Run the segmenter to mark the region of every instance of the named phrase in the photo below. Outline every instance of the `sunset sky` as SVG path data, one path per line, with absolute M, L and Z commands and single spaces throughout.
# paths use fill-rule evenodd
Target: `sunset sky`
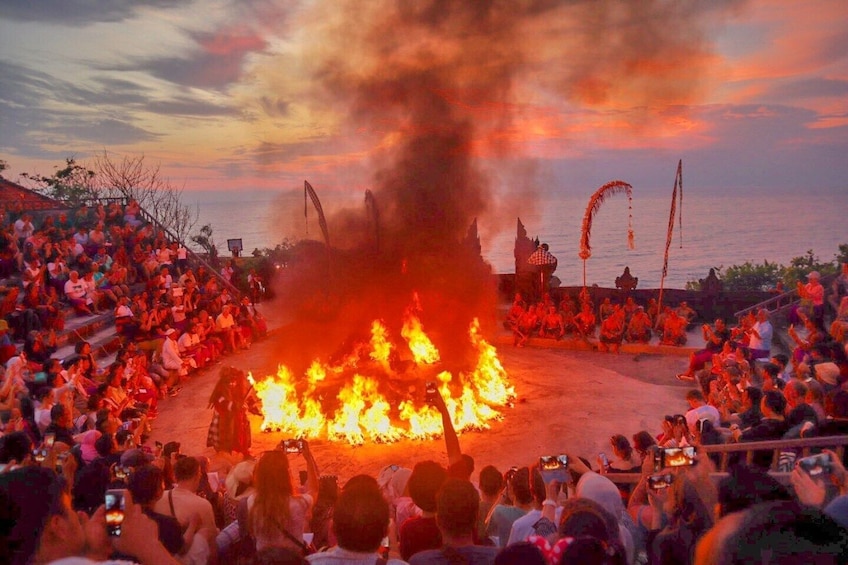
M 0 157 L 10 165 L 4 176 L 14 181 L 21 172 L 48 174 L 69 155 L 83 162 L 103 149 L 117 156 L 143 155 L 186 190 L 287 190 L 301 187 L 305 178 L 318 188 L 363 191 L 395 156 L 393 151 L 413 129 L 441 126 L 438 107 L 424 122 L 405 115 L 406 92 L 385 89 L 384 74 L 398 81 L 409 75 L 413 88 L 432 90 L 458 123 L 470 128 L 469 142 L 457 150 L 468 150 L 480 172 L 496 191 L 597 186 L 615 177 L 647 188 L 670 188 L 678 158 L 685 160 L 689 181 L 714 190 L 848 189 L 848 4 L 845 0 L 593 1 L 514 0 L 512 8 L 474 11 L 450 1 L 402 2 L 359 0 L 195 0 L 41 0 L 32 2 L 0 1 Z M 417 82 L 433 73 L 438 79 Z

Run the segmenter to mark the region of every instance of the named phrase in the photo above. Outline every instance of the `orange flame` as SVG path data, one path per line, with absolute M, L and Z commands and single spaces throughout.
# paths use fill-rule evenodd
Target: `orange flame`
M 396 347 L 389 339 L 389 332 L 380 321 L 373 321 L 370 342 L 361 344 L 338 365 L 330 366 L 314 360 L 306 373 L 306 379 L 297 387 L 289 369 L 280 365 L 277 373 L 255 383 L 255 390 L 263 405 L 263 430 L 283 432 L 293 437 L 320 437 L 352 444 L 394 442 L 403 439 L 431 439 L 443 433 L 441 416 L 435 408 L 423 402 L 423 393 L 415 397 L 410 393 L 423 390 L 423 386 L 408 386 L 405 390 L 396 385 L 405 381 L 397 378 L 391 367 L 390 358 Z M 457 432 L 486 429 L 491 421 L 503 418 L 499 409 L 510 405 L 515 393 L 498 358 L 496 349 L 482 337 L 478 320 L 474 319 L 469 328 L 469 339 L 478 359 L 473 371 L 456 376 L 445 370 L 429 380 L 436 380 L 450 417 Z M 439 361 L 439 352 L 425 333 L 418 314 L 417 296 L 413 296 L 413 305 L 407 310 L 401 333 L 406 340 L 416 368 L 421 372 Z M 363 360 L 371 360 L 374 374 L 367 374 L 369 367 L 361 367 Z M 337 392 L 330 386 L 341 381 Z

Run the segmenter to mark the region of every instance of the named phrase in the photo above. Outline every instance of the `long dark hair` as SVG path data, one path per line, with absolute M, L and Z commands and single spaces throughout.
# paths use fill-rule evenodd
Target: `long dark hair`
M 254 535 L 261 534 L 267 535 L 285 531 L 285 527 L 290 515 L 289 501 L 294 492 L 290 474 L 290 468 L 286 453 L 281 450 L 273 450 L 265 453 L 258 461 L 254 471 L 254 485 L 256 492 L 254 503 L 249 513 L 248 521 L 250 530 Z
M 245 372 L 230 366 L 224 366 L 221 370 L 218 380 L 209 398 L 208 408 L 212 408 L 216 403 L 219 398 L 223 397 L 227 399 L 231 399 L 230 383 L 234 380 L 240 378 L 246 378 Z

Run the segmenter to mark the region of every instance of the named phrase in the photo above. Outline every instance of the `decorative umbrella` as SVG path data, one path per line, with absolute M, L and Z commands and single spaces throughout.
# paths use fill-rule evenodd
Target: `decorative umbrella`
M 556 265 L 558 261 L 550 252 L 540 247 L 532 253 L 528 259 L 528 264 L 539 266 L 552 265 Z

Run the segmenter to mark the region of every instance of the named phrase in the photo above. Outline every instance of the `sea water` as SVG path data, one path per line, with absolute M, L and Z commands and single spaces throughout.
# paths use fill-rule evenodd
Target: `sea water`
M 766 191 L 724 191 L 720 193 L 690 189 L 684 192 L 681 231 L 676 214 L 665 288 L 683 288 L 687 282 L 706 277 L 710 269 L 745 263 L 777 262 L 785 264 L 812 249 L 821 260 L 833 260 L 840 244 L 848 243 L 848 190 L 772 194 Z M 607 198 L 593 218 L 590 240 L 592 255 L 585 263 L 586 284 L 610 287 L 627 265 L 642 289 L 660 287 L 672 191 L 633 192 L 632 210 L 624 193 Z M 188 204 L 197 206 L 199 220 L 196 229 L 207 223 L 212 226 L 214 239 L 222 255 L 226 255 L 227 239 L 240 239 L 247 256 L 255 249 L 272 248 L 287 238 L 294 240 L 304 237 L 321 239 L 321 233 L 310 201 L 305 218 L 302 191 L 273 193 L 256 191 L 239 193 L 213 192 L 183 193 Z M 547 243 L 560 262 L 555 274 L 565 287 L 583 284 L 584 262 L 578 258 L 583 218 L 590 194 L 559 194 L 539 197 L 525 207 L 516 206 L 514 218 L 494 226 L 483 215 L 477 220 L 484 256 L 497 274 L 514 272 L 513 246 L 516 234 L 516 220 L 520 218 L 530 237 Z M 627 241 L 628 213 L 632 213 L 635 249 L 629 251 Z M 329 216 L 333 209 L 332 194 L 321 197 Z M 361 197 L 342 204 L 363 206 Z M 328 226 L 332 238 L 333 226 Z

